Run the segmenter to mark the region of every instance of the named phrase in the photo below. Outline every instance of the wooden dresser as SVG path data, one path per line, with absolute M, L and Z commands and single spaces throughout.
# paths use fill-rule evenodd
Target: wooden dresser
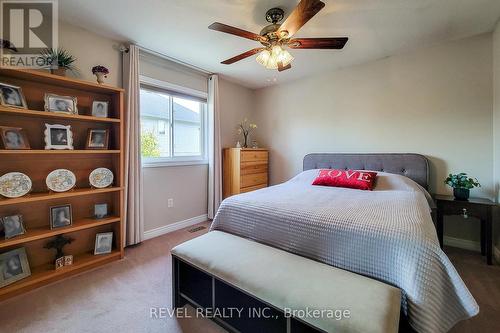
M 237 148 L 225 148 L 223 152 L 223 199 L 233 195 L 263 188 L 268 186 L 268 149 Z

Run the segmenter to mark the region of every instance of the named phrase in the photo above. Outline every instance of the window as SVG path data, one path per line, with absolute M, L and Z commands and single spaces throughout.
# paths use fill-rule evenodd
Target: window
M 142 84 L 140 92 L 141 134 L 141 152 L 144 166 L 151 166 L 205 163 L 206 159 L 206 137 L 206 101 L 198 97 L 179 93 L 169 90 Z

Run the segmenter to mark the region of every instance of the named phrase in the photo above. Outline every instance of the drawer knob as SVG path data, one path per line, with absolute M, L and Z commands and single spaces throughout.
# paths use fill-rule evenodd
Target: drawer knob
M 466 208 L 464 208 L 462 209 L 463 213 L 462 214 L 464 219 L 467 219 L 469 217 L 468 212 Z

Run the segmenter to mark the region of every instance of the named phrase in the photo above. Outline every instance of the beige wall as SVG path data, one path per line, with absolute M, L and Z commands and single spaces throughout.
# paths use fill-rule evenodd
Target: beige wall
M 195 165 L 191 166 L 143 168 L 144 184 L 145 231 L 147 231 L 177 222 L 207 214 L 207 183 L 208 169 L 207 165 Z M 174 207 L 168 208 L 167 201 L 170 197 L 174 200 Z
M 241 122 L 244 118 L 248 118 L 251 121 L 255 120 L 254 112 L 255 96 L 254 91 L 238 85 L 226 80 L 222 79 L 219 83 L 220 112 L 221 136 L 222 147 L 234 147 L 239 139 L 242 143 L 242 138 L 238 135 L 236 130 L 237 124 Z M 252 136 L 249 140 L 253 140 Z M 258 133 L 259 129 L 255 132 Z
M 195 165 L 191 166 L 144 168 L 144 198 L 145 220 L 145 231 L 147 231 L 180 221 L 207 214 L 207 203 L 208 169 L 207 165 Z M 220 102 L 221 140 L 224 146 L 232 146 L 236 140 L 235 131 L 236 123 L 245 117 L 249 117 L 252 110 L 253 91 L 220 78 L 219 83 Z M 174 199 L 174 207 L 168 209 L 166 201 L 170 198 Z M 166 76 L 163 80 L 170 80 Z M 158 77 L 158 71 L 156 71 L 156 77 Z
M 77 58 L 76 66 L 79 70 L 79 74 L 69 73 L 69 76 L 75 76 L 81 79 L 95 82 L 96 78 L 91 71 L 92 67 L 99 65 L 105 65 L 111 72 L 105 80 L 106 84 L 122 87 L 122 54 L 112 47 L 121 44 L 118 42 L 95 34 L 91 32 L 64 22 L 60 22 L 59 29 L 59 47 L 66 49 Z
M 413 152 L 425 154 L 431 160 L 431 190 L 441 193 L 449 193 L 443 182 L 446 173 L 464 171 L 478 178 L 483 185 L 482 189 L 473 191 L 473 195 L 493 197 L 492 70 L 492 44 L 491 33 L 475 37 L 391 57 L 382 60 L 306 78 L 294 82 L 256 91 L 256 108 L 257 122 L 260 126 L 259 137 L 265 145 L 271 148 L 270 175 L 272 184 L 281 182 L 300 172 L 303 156 L 310 152 Z M 478 227 L 473 223 L 459 221 L 459 228 L 455 224 L 446 226 L 447 234 L 454 237 L 478 239 Z
M 500 200 L 500 195 L 499 191 L 500 185 L 500 21 L 499 21 L 493 34 L 493 90 L 494 88 L 493 96 L 494 106 L 493 113 L 494 123 L 493 121 L 494 131 L 494 168 L 495 188 L 495 192 L 497 196 L 497 200 Z M 495 232 L 495 237 L 497 246 L 500 246 L 500 233 L 498 223 L 498 214 L 496 214 L 497 218 Z

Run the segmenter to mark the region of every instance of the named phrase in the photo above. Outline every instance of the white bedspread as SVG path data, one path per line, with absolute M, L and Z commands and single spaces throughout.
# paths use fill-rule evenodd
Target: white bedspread
M 402 308 L 413 328 L 419 332 L 447 332 L 456 322 L 477 315 L 479 307 L 449 260 L 440 248 L 431 217 L 425 190 L 406 177 L 380 172 L 374 192 L 311 185 L 319 170 L 308 170 L 285 183 L 249 193 L 233 196 L 223 201 L 212 224 L 211 230 L 220 230 L 247 238 L 341 268 L 377 279 L 398 287 L 403 291 Z

